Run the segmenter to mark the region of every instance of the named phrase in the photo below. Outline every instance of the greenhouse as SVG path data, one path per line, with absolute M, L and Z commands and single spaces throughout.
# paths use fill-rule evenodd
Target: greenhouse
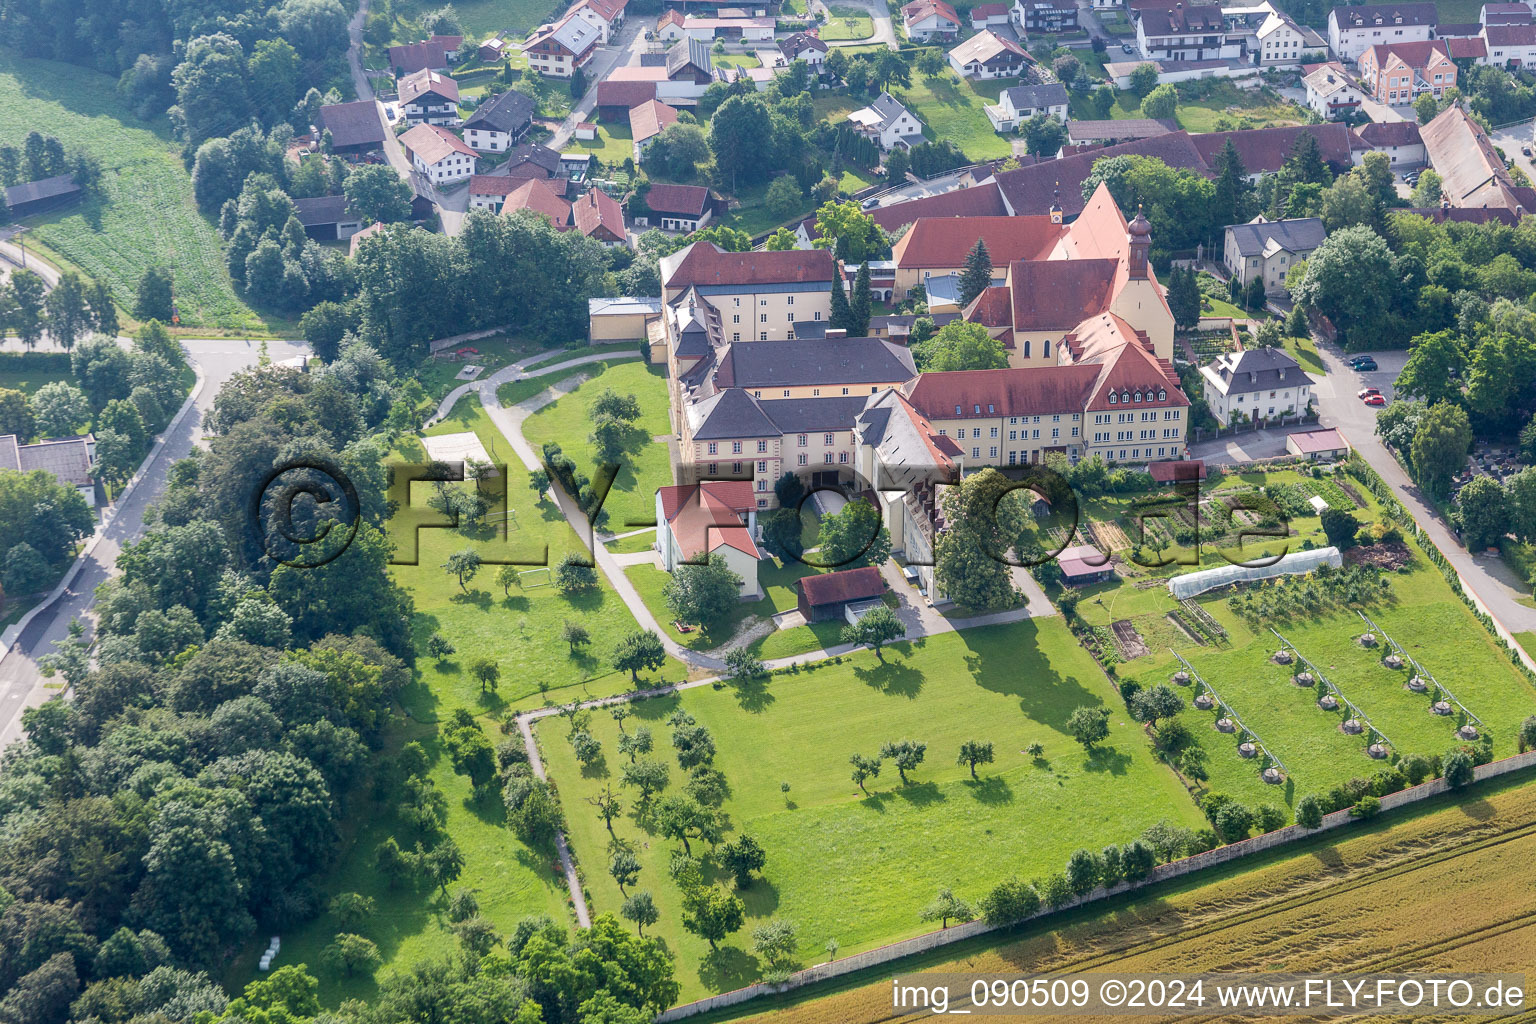
M 1330 546 L 1311 550 L 1292 552 L 1269 564 L 1258 566 L 1248 566 L 1231 564 L 1172 577 L 1168 582 L 1170 592 L 1175 599 L 1184 600 L 1223 586 L 1309 572 L 1325 564 L 1335 568 L 1342 567 L 1342 559 L 1338 548 Z

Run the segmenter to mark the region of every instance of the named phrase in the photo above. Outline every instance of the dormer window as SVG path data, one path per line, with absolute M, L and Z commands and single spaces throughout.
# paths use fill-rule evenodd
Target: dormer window
M 975 404 L 973 407 L 973 414 L 979 415 L 981 411 L 981 408 L 979 404 Z
M 1142 394 L 1139 390 L 1134 393 L 1134 401 L 1138 404 L 1142 402 Z
M 1166 401 L 1167 397 L 1166 391 L 1161 388 L 1158 392 L 1158 401 L 1161 402 Z
M 1109 400 L 1110 404 L 1116 404 L 1118 400 L 1118 395 L 1112 391 L 1109 395 Z
M 1130 394 L 1128 391 L 1122 391 L 1121 396 L 1121 402 L 1127 404 L 1131 401 Z

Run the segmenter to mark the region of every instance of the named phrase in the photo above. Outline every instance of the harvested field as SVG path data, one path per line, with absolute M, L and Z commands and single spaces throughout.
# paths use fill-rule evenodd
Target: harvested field
M 1144 656 L 1149 653 L 1149 648 L 1133 623 L 1128 620 L 1120 620 L 1113 623 L 1111 627 L 1114 634 L 1117 648 L 1121 657 L 1126 660 Z
M 865 984 L 822 997 L 747 1004 L 777 1024 L 860 1024 L 919 1018 L 892 1012 L 889 977 L 916 971 L 1027 974 L 1084 971 L 1167 974 L 1200 971 L 1296 971 L 1344 972 L 1526 971 L 1536 952 L 1536 891 L 1528 883 L 1528 865 L 1536 853 L 1536 790 L 1527 774 L 1394 813 L 1363 827 L 1281 850 L 1243 870 L 1238 866 L 1176 881 L 1145 893 L 1042 922 L 1003 941 L 964 943 L 926 958 L 891 965 L 857 979 Z
M 1129 549 L 1134 545 L 1117 523 L 1108 521 L 1094 521 L 1091 526 L 1095 541 L 1100 548 L 1111 552 Z

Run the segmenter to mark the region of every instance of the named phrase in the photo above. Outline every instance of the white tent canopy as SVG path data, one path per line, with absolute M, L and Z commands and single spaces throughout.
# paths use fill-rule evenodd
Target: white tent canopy
M 1293 552 L 1283 556 L 1272 564 L 1255 566 L 1225 565 L 1172 577 L 1168 582 L 1170 592 L 1175 599 L 1184 600 L 1216 588 L 1232 584 L 1266 579 L 1284 575 L 1301 574 L 1309 572 L 1324 564 L 1337 568 L 1342 567 L 1342 559 L 1338 548 L 1331 546 L 1317 549 Z

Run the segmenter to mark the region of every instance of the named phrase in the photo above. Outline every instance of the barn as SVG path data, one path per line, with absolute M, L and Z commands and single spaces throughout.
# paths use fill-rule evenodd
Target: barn
M 886 590 L 884 580 L 879 570 L 873 566 L 802 577 L 798 582 L 799 588 L 798 607 L 807 622 L 831 621 L 846 618 L 849 606 L 880 599 Z

